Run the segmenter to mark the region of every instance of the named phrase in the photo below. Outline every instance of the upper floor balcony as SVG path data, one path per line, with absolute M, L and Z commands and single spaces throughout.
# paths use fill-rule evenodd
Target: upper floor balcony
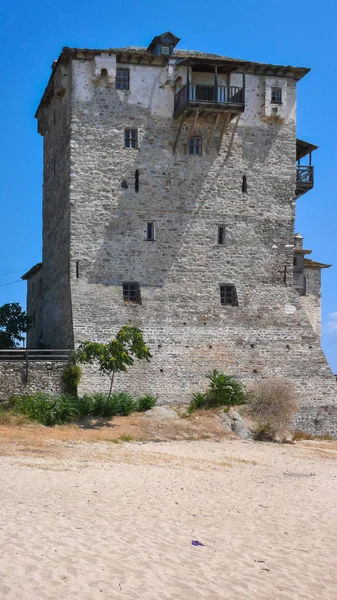
M 243 67 L 239 68 L 237 64 L 228 61 L 201 59 L 187 59 L 180 61 L 177 66 L 177 76 L 174 109 L 174 116 L 195 110 L 220 113 L 222 112 L 239 113 L 244 110 L 245 100 L 245 75 Z
M 208 109 L 219 112 L 231 110 L 231 112 L 242 112 L 244 109 L 244 88 L 236 86 L 212 85 L 200 83 L 191 83 L 187 82 L 175 95 L 174 114 L 178 117 L 185 109 L 192 108 Z
M 297 161 L 296 172 L 296 197 L 302 195 L 313 188 L 314 184 L 314 168 L 312 165 L 312 151 L 316 150 L 318 147 L 311 144 L 307 142 L 297 139 L 296 142 L 296 157 Z M 309 164 L 305 165 L 301 164 L 301 160 L 306 156 L 309 156 Z

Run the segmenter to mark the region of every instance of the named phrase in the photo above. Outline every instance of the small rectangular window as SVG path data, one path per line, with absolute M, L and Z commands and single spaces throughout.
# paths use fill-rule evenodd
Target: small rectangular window
M 117 69 L 116 72 L 116 79 L 115 84 L 117 89 L 129 90 L 129 69 Z
M 271 90 L 271 102 L 277 104 L 281 104 L 282 102 L 282 89 L 277 87 L 273 87 Z
M 200 155 L 202 154 L 202 141 L 201 137 L 193 136 L 190 138 L 189 145 L 189 154 Z
M 218 238 L 217 243 L 220 245 L 224 245 L 225 243 L 225 226 L 222 225 L 218 227 Z
M 125 148 L 132 148 L 137 149 L 138 147 L 138 130 L 136 129 L 125 129 L 124 142 L 124 143 Z
M 152 241 L 154 240 L 154 223 L 152 222 L 148 222 L 147 225 L 147 234 L 146 239 Z
M 123 299 L 125 303 L 140 304 L 141 304 L 141 299 L 139 283 L 135 282 L 129 282 L 127 283 L 123 283 Z
M 236 289 L 234 285 L 228 284 L 224 284 L 220 285 L 220 297 L 221 305 L 238 306 L 238 302 L 237 298 Z

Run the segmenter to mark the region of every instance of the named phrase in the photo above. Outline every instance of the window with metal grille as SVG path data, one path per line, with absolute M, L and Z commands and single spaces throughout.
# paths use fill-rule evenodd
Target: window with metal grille
M 128 283 L 123 283 L 123 299 L 125 303 L 141 304 L 141 299 L 139 283 L 135 282 L 126 282 Z
M 217 243 L 220 245 L 224 245 L 225 243 L 225 226 L 221 225 L 219 226 L 218 227 L 218 236 Z
M 117 69 L 116 72 L 116 89 L 130 90 L 129 89 L 129 69 Z
M 152 241 L 154 240 L 154 223 L 152 222 L 148 222 L 147 225 L 147 230 L 146 239 Z
M 228 284 L 223 284 L 221 285 L 220 286 L 220 300 L 222 305 L 237 306 L 238 306 L 238 302 L 237 298 L 236 289 L 234 285 Z
M 189 154 L 200 155 L 202 154 L 202 141 L 201 137 L 193 136 L 190 138 L 189 145 Z
M 282 102 L 282 89 L 277 87 L 273 87 L 271 90 L 271 102 L 277 104 L 281 104 Z
M 124 143 L 125 148 L 132 148 L 136 149 L 138 146 L 138 130 L 136 129 L 125 129 L 124 142 Z

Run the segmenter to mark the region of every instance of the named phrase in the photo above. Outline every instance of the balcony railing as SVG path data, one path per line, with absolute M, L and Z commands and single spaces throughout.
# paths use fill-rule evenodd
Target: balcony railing
M 298 165 L 296 172 L 296 195 L 300 195 L 313 188 L 314 182 L 314 166 L 304 166 Z
M 177 93 L 175 97 L 175 106 L 174 108 L 175 114 L 180 113 L 185 108 L 189 106 L 196 106 L 211 105 L 212 108 L 217 108 L 218 110 L 231 108 L 242 111 L 244 108 L 244 88 L 236 86 L 229 86 L 198 84 L 186 84 Z

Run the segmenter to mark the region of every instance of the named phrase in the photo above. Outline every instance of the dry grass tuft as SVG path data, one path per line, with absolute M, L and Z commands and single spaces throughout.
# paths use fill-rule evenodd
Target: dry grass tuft
M 273 439 L 276 433 L 283 430 L 291 424 L 299 408 L 298 396 L 293 386 L 289 381 L 269 379 L 257 382 L 251 390 L 249 396 L 249 402 L 248 411 L 250 416 L 256 423 L 256 439 Z
M 13 427 L 20 426 L 31 423 L 30 419 L 26 415 L 22 414 L 16 414 L 9 410 L 0 409 L 0 426 L 9 426 Z

